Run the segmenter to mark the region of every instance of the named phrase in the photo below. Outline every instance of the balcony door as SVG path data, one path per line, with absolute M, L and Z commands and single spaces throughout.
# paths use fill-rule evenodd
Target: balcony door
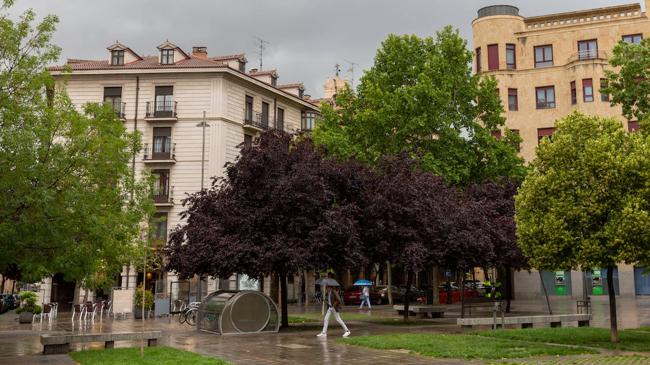
M 264 127 L 268 127 L 269 123 L 269 104 L 265 102 L 262 102 L 261 124 Z
M 110 105 L 115 111 L 119 117 L 123 116 L 122 115 L 122 102 L 121 98 L 122 92 L 122 87 L 104 87 L 104 103 Z
M 579 41 L 578 43 L 579 59 L 581 60 L 594 59 L 598 57 L 598 51 L 597 40 L 593 40 Z
M 155 109 L 154 113 L 155 117 L 173 117 L 173 108 L 174 104 L 173 97 L 173 86 L 156 86 L 155 91 Z
M 162 160 L 171 159 L 171 127 L 153 127 L 153 142 L 152 159 L 157 160 Z
M 165 203 L 169 202 L 169 170 L 154 170 L 152 173 L 154 180 L 153 193 L 155 203 Z

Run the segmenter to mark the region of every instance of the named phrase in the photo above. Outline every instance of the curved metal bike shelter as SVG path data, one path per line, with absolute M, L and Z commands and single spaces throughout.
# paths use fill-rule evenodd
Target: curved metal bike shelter
M 220 290 L 208 295 L 198 308 L 197 325 L 199 330 L 221 334 L 238 334 L 272 332 L 278 332 L 280 324 L 278 308 L 271 298 L 259 291 L 247 290 Z

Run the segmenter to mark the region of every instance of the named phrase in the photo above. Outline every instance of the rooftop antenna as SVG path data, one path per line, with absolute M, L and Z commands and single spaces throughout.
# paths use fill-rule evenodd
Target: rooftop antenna
M 334 65 L 335 75 L 338 77 L 340 73 L 341 69 L 340 68 L 340 64 L 337 63 Z
M 261 38 L 256 36 L 255 38 L 256 38 L 259 43 L 258 53 L 259 61 L 259 71 L 262 71 L 263 63 L 263 54 L 266 47 L 266 46 L 271 43 Z
M 348 71 L 350 73 L 351 77 L 351 89 L 354 90 L 354 83 L 355 79 L 354 78 L 354 74 L 355 66 L 358 66 L 358 63 L 345 59 L 343 60 L 348 63 L 350 65 Z

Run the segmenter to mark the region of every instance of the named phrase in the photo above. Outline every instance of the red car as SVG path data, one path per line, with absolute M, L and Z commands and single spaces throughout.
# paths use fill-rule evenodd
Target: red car
M 361 302 L 362 291 L 362 287 L 352 287 L 344 292 L 343 300 L 345 304 L 360 304 Z M 381 295 L 378 291 L 373 288 L 370 288 L 370 300 L 373 305 L 378 305 L 382 304 L 382 299 Z

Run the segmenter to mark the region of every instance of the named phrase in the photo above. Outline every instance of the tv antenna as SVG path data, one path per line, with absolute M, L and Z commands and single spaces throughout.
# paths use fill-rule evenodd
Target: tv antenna
M 258 49 L 259 65 L 259 71 L 262 71 L 263 63 L 263 58 L 264 50 L 267 48 L 265 47 L 271 43 L 261 38 L 256 36 L 255 38 L 256 38 L 259 43 Z
M 341 65 L 337 63 L 334 65 L 335 75 L 335 76 L 339 76 L 341 70 L 340 66 Z
M 354 74 L 355 66 L 358 66 L 358 63 L 345 59 L 344 60 L 345 62 L 349 64 L 348 72 L 350 73 L 351 77 L 351 87 L 354 91 L 354 83 L 355 79 L 354 78 Z

